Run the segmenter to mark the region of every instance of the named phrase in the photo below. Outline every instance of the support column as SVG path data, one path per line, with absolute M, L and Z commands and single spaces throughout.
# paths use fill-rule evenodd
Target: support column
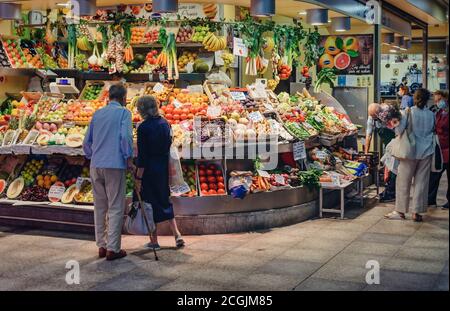
M 423 29 L 423 38 L 422 36 L 423 44 L 423 56 L 422 75 L 422 87 L 426 89 L 428 88 L 428 25 L 426 25 Z

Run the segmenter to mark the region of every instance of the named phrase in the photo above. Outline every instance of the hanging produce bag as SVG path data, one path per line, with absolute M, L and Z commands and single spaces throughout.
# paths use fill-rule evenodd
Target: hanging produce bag
M 150 203 L 142 202 L 142 205 L 140 207 L 140 202 L 132 202 L 130 210 L 126 217 L 124 224 L 124 231 L 129 234 L 136 235 L 147 235 L 155 231 L 156 227 L 154 221 L 153 215 L 153 211 L 152 207 Z M 145 211 L 145 215 L 147 219 L 148 227 L 146 223 L 144 218 L 143 211 Z
M 177 148 L 172 145 L 170 149 L 169 164 L 169 183 L 171 192 L 173 196 L 180 196 L 190 191 L 189 185 L 184 181 L 182 169 L 180 159 Z

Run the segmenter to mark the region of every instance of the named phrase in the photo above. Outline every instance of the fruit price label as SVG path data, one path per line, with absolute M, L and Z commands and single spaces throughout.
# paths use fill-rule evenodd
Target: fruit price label
M 221 114 L 221 107 L 219 106 L 209 106 L 207 110 L 207 115 L 210 117 L 214 117 L 212 118 L 219 117 Z
M 203 94 L 204 90 L 203 91 L 203 86 L 201 85 L 190 85 L 186 87 L 188 88 L 186 89 L 190 92 L 188 93 L 195 93 L 193 94 L 198 93 Z
M 306 150 L 304 141 L 300 141 L 293 143 L 293 151 L 294 159 L 295 161 L 303 159 L 307 158 L 306 157 Z
M 319 150 L 317 151 L 316 152 L 316 156 L 318 159 L 325 160 L 327 157 L 327 153 L 323 151 Z
M 60 201 L 64 193 L 66 188 L 64 186 L 54 185 L 49 189 L 48 197 L 51 202 L 56 202 Z
M 85 181 L 91 182 L 91 179 L 89 178 L 78 177 L 76 183 L 76 187 L 79 191 L 80 190 L 82 186 Z
M 249 113 L 248 118 L 249 119 L 255 123 L 260 122 L 264 120 L 264 118 L 260 112 L 258 111 L 254 112 Z
M 242 92 L 232 91 L 231 93 L 230 91 L 231 97 L 232 95 L 233 100 L 238 101 L 242 101 L 246 100 L 246 97 L 244 93 Z
M 179 108 L 183 106 L 183 105 L 179 100 L 175 99 L 174 99 L 172 103 L 175 107 L 175 108 Z
M 285 185 L 286 183 L 285 179 L 282 175 L 278 174 L 276 174 L 274 175 L 275 181 L 276 183 L 281 185 Z
M 216 51 L 214 54 L 214 61 L 217 67 L 218 66 L 224 66 L 225 64 L 224 65 L 224 60 L 222 58 L 223 51 Z
M 266 171 L 262 170 L 257 170 L 258 175 L 265 178 L 270 178 L 270 174 Z
M 245 44 L 243 40 L 243 39 L 235 37 L 233 39 L 233 54 L 237 56 L 246 57 L 248 56 L 248 48 Z
M 178 196 L 179 196 L 183 194 L 187 193 L 191 191 L 190 187 L 185 182 L 184 184 L 175 186 L 171 186 L 171 191 L 173 195 Z
M 332 184 L 335 186 L 339 186 L 337 187 L 341 186 L 340 179 L 339 175 L 335 174 L 331 174 L 331 176 Z
M 153 86 L 153 91 L 156 93 L 160 93 L 164 91 L 164 85 L 160 83 L 156 83 L 154 87 Z

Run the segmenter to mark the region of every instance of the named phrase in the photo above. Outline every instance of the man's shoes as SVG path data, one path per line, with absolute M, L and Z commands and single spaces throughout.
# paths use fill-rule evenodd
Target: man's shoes
M 442 206 L 442 209 L 449 209 L 449 203 L 448 202 Z
M 435 203 L 430 203 L 432 204 L 428 203 L 428 208 L 436 208 L 437 206 L 437 204 Z
M 98 253 L 99 258 L 105 258 L 107 254 L 107 249 L 103 247 L 100 247 Z
M 126 251 L 122 250 L 118 251 L 120 252 L 107 251 L 106 256 L 106 260 L 109 261 L 110 261 L 122 258 L 126 256 L 128 256 L 127 255 Z

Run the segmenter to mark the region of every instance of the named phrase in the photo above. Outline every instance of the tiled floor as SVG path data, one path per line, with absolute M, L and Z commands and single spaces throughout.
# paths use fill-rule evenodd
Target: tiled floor
M 449 210 L 430 209 L 424 223 L 418 224 L 411 221 L 387 221 L 382 216 L 393 208 L 393 204 L 376 204 L 370 203 L 363 211 L 356 207 L 347 208 L 345 220 L 330 218 L 316 219 L 287 227 L 261 232 L 207 236 L 188 236 L 186 248 L 175 250 L 173 238 L 163 236 L 160 241 L 163 247 L 159 254 L 160 261 L 154 262 L 153 253 L 143 248 L 147 238 L 128 236 L 123 237 L 123 247 L 130 253 L 126 258 L 113 262 L 96 259 L 96 245 L 89 236 L 0 227 L 0 290 L 444 290 L 449 291 L 448 263 L 449 259 Z M 71 259 L 80 263 L 80 284 L 68 285 L 66 281 L 66 264 Z M 368 285 L 365 279 L 372 266 L 365 266 L 370 259 L 378 262 L 380 270 L 380 284 Z M 439 203 L 443 203 L 442 198 L 445 185 L 443 180 Z

